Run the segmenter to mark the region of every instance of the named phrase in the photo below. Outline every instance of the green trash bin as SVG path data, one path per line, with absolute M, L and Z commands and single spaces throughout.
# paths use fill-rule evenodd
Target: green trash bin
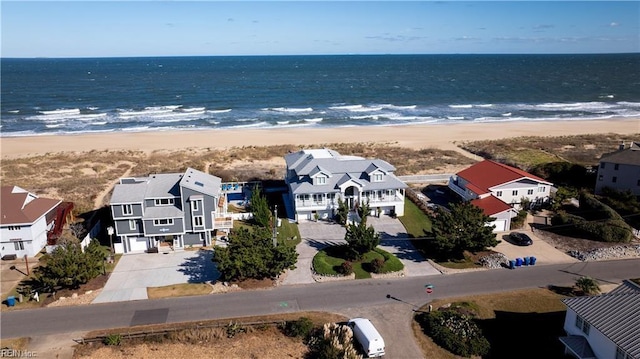
M 11 307 L 15 306 L 15 297 L 13 296 L 9 296 L 6 301 L 8 306 Z

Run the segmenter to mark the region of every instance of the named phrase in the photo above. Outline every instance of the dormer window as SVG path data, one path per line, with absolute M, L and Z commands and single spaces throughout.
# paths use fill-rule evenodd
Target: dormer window
M 381 173 L 375 173 L 373 176 L 373 182 L 382 182 L 383 180 L 383 176 L 385 176 Z
M 325 185 L 326 183 L 327 178 L 323 176 L 320 176 L 316 177 L 316 184 L 319 185 Z
M 155 199 L 155 206 L 161 206 L 174 205 L 174 198 L 161 198 L 159 199 Z

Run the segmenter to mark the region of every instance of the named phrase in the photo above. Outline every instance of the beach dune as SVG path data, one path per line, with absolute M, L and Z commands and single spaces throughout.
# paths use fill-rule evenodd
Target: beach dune
M 1 158 L 12 158 L 36 155 L 52 152 L 81 152 L 95 150 L 139 150 L 147 152 L 158 150 L 172 150 L 192 148 L 208 148 L 217 149 L 246 146 L 263 146 L 287 144 L 298 145 L 320 145 L 334 143 L 369 142 L 392 143 L 402 146 L 417 149 L 424 148 L 457 149 L 457 144 L 468 141 L 487 140 L 525 136 L 554 136 L 608 133 L 629 134 L 640 133 L 640 119 L 614 119 L 610 120 L 596 120 L 507 122 L 456 124 L 439 124 L 396 126 L 364 126 L 325 128 L 257 129 L 210 129 L 179 131 L 138 132 L 121 132 L 73 135 L 49 135 L 25 137 L 1 137 Z

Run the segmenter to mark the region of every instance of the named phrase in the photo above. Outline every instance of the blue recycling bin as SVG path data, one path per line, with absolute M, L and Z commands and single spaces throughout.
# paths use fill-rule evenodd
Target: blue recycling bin
M 516 267 L 518 267 L 522 266 L 523 261 L 522 258 L 516 258 L 516 264 L 515 262 Z
M 528 266 L 530 263 L 530 257 L 524 257 L 523 260 L 523 264 L 524 266 Z
M 14 296 L 11 296 L 7 297 L 6 301 L 8 306 L 11 307 L 15 306 L 15 298 Z
M 516 261 L 514 260 L 509 260 L 509 269 L 515 269 Z
M 535 265 L 536 261 L 536 257 L 533 257 L 533 255 L 530 259 L 530 265 Z

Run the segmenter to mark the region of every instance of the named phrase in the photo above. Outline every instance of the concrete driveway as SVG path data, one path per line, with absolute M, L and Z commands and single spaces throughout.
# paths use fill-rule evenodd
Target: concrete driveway
M 497 234 L 497 239 L 502 241 L 497 246 L 493 248 L 494 251 L 502 253 L 510 260 L 517 258 L 531 257 L 532 256 L 536 258 L 536 265 L 541 264 L 576 263 L 580 261 L 573 257 L 572 257 L 557 249 L 543 240 L 537 237 L 534 233 L 529 230 L 516 230 L 516 232 L 526 233 L 531 238 L 534 244 L 527 246 L 519 246 L 511 243 L 508 239 L 509 232 L 504 232 Z
M 298 227 L 301 235 L 302 240 L 296 248 L 299 255 L 295 270 L 287 271 L 282 284 L 289 285 L 315 283 L 312 274 L 312 259 L 319 250 L 330 245 L 346 243 L 344 237 L 346 232 L 345 228 L 335 223 L 322 221 L 317 222 L 310 221 L 299 223 Z M 427 262 L 413 246 L 410 241 L 404 227 L 398 219 L 384 216 L 380 218 L 368 217 L 368 224 L 372 225 L 381 235 L 381 248 L 397 256 L 405 266 L 405 276 L 417 276 L 442 274 Z
M 212 282 L 220 276 L 211 260 L 213 254 L 212 250 L 189 250 L 166 253 L 140 254 L 123 255 L 120 259 L 115 269 L 111 274 L 105 286 L 93 303 L 115 302 L 148 299 L 147 292 L 147 287 L 156 287 L 182 283 L 195 283 Z

